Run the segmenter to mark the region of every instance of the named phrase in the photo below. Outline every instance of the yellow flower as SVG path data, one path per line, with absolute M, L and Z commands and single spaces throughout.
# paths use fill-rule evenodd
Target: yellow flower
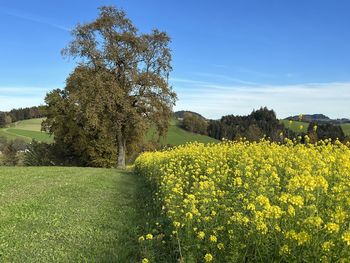
M 279 253 L 281 255 L 288 255 L 290 253 L 290 249 L 289 249 L 288 245 L 284 245 L 280 248 Z
M 206 262 L 210 262 L 214 259 L 213 258 L 212 254 L 208 253 L 204 256 L 205 263 Z
M 202 240 L 204 239 L 205 235 L 206 234 L 202 231 L 200 231 L 199 233 L 198 231 L 197 237 Z
M 147 234 L 146 237 L 147 240 L 152 240 L 153 239 L 153 235 L 151 234 Z
M 329 222 L 331 223 L 326 224 L 326 226 L 325 226 L 327 230 L 331 233 L 338 233 L 339 231 L 339 225 L 335 223 Z
M 329 252 L 332 247 L 334 247 L 334 243 L 331 241 L 327 241 L 323 243 L 322 248 L 325 252 Z
M 302 245 L 310 240 L 310 238 L 309 234 L 304 231 L 303 231 L 299 233 L 298 233 L 297 237 L 297 241 L 298 245 Z
M 292 140 L 285 138 L 283 143 L 273 143 L 267 138 L 257 142 L 249 142 L 243 139 L 232 142 L 227 140 L 221 143 L 205 145 L 200 143 L 191 143 L 159 152 L 144 153 L 135 160 L 135 172 L 144 177 L 154 185 L 157 192 L 153 197 L 160 202 L 163 222 L 172 221 L 174 234 L 179 234 L 184 247 L 191 246 L 201 248 L 199 259 L 194 255 L 193 261 L 198 262 L 214 261 L 220 258 L 227 261 L 228 255 L 235 253 L 235 249 L 245 249 L 250 246 L 255 249 L 256 244 L 247 243 L 246 235 L 252 238 L 271 240 L 279 244 L 276 260 L 281 261 L 291 258 L 298 258 L 301 250 L 297 246 L 306 246 L 302 253 L 305 258 L 312 260 L 312 256 L 307 247 L 319 248 L 321 252 L 317 256 L 326 262 L 336 261 L 342 262 L 341 257 L 347 258 L 347 254 L 335 253 L 336 245 L 350 246 L 350 231 L 348 227 L 350 216 L 350 199 L 349 194 L 350 178 L 346 175 L 350 174 L 350 142 L 346 145 L 336 141 L 328 140 L 320 141 L 314 144 L 299 144 L 298 139 Z M 216 254 L 206 254 L 208 248 L 214 248 Z M 261 250 L 262 258 L 269 258 L 265 250 Z M 162 224 L 157 229 L 167 231 Z M 225 245 L 233 243 L 233 247 Z M 317 231 L 320 235 L 313 235 Z
M 174 222 L 173 223 L 173 224 L 175 228 L 179 228 L 181 225 L 181 223 L 176 221 Z
M 288 214 L 293 217 L 295 216 L 295 210 L 293 206 L 291 205 L 289 205 L 288 208 Z
M 140 241 L 138 242 L 141 242 L 145 240 L 146 239 L 142 236 L 140 236 L 138 240 Z
M 142 261 L 142 263 L 149 263 L 150 262 L 147 258 L 143 258 Z
M 209 238 L 210 241 L 214 243 L 218 242 L 217 241 L 217 237 L 215 235 L 211 235 Z
M 186 219 L 187 217 L 190 221 L 193 217 L 192 213 L 188 212 L 186 214 Z
M 342 236 L 342 240 L 349 246 L 350 246 L 350 231 L 345 232 Z

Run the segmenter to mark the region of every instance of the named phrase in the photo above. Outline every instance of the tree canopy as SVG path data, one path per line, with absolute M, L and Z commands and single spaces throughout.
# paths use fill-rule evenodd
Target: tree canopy
M 86 24 L 79 25 L 72 31 L 73 39 L 62 53 L 66 56 L 71 56 L 78 61 L 77 66 L 67 79 L 65 88 L 54 90 L 47 94 L 45 101 L 47 105 L 47 120 L 43 123 L 43 128 L 54 134 L 56 143 L 66 144 L 70 151 L 81 158 L 83 164 L 97 166 L 112 166 L 125 167 L 125 159 L 126 151 L 142 140 L 149 125 L 155 124 L 161 136 L 166 132 L 176 96 L 168 82 L 168 78 L 171 71 L 171 52 L 169 47 L 170 39 L 166 33 L 155 29 L 149 34 L 140 33 L 123 11 L 111 6 L 100 7 L 99 17 L 94 21 Z

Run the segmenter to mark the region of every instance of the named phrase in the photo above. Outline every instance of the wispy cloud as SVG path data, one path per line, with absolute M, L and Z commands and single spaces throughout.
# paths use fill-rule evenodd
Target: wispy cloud
M 238 78 L 233 78 L 233 77 L 220 74 L 207 73 L 203 72 L 197 72 L 194 74 L 202 77 L 206 77 L 217 80 L 218 81 L 224 81 L 234 83 L 249 85 L 259 85 L 259 83 L 245 80 Z
M 1 108 L 0 106 L 0 111 L 8 111 L 14 108 L 28 107 L 41 105 L 45 102 L 43 96 L 20 97 L 16 96 L 4 96 L 0 95 L 0 102 Z
M 191 79 L 183 78 L 170 78 L 170 81 L 173 82 L 178 83 L 195 84 L 205 84 L 207 85 L 211 83 L 209 82 L 203 81 Z
M 51 88 L 34 87 L 14 86 L 0 86 L 0 111 L 6 111 L 10 110 L 14 108 L 34 106 L 39 105 L 44 103 L 44 98 L 46 94 Z
M 246 73 L 246 74 L 258 77 L 267 78 L 276 78 L 276 75 L 274 74 L 269 73 L 255 70 L 250 69 L 241 67 L 237 69 L 237 72 L 242 73 Z
M 330 83 L 308 83 L 293 85 L 229 85 L 211 84 L 194 87 L 190 89 L 179 89 L 178 93 L 179 99 L 176 109 L 185 109 L 197 111 L 207 117 L 212 118 L 218 118 L 226 114 L 236 114 L 241 115 L 248 114 L 254 109 L 266 106 L 275 110 L 279 118 L 281 118 L 302 113 L 323 113 L 333 118 L 347 117 L 350 118 L 350 113 L 348 103 L 350 100 L 350 82 L 334 82 Z
M 9 10 L 0 10 L 3 13 L 9 16 L 23 20 L 24 20 L 37 23 L 55 28 L 61 30 L 68 32 L 72 31 L 71 30 L 70 28 L 54 23 L 48 19 L 37 15 L 25 13 L 21 13 L 17 11 Z

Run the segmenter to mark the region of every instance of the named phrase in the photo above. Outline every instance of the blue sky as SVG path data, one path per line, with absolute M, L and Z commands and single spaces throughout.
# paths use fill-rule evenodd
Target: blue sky
M 93 20 L 97 14 L 97 7 L 103 5 L 115 5 L 124 9 L 140 31 L 146 32 L 154 28 L 165 30 L 172 37 L 173 64 L 174 70 L 171 75 L 171 82 L 179 98 L 175 110 L 185 109 L 196 111 L 210 118 L 218 118 L 226 114 L 247 114 L 263 105 L 274 109 L 280 118 L 301 113 L 323 113 L 332 117 L 350 117 L 349 103 L 350 99 L 350 1 L 343 0 L 273 0 L 189 1 L 125 1 L 61 0 L 45 1 L 5 0 L 0 2 L 0 110 L 42 104 L 45 94 L 53 88 L 63 88 L 66 78 L 74 66 L 74 62 L 63 58 L 59 53 L 71 39 L 69 32 L 76 24 Z

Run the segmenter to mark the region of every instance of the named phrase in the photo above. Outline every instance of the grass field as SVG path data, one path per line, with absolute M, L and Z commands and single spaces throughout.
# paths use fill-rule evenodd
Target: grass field
M 143 184 L 140 182 L 140 178 L 129 172 L 122 172 L 112 169 L 42 167 L 24 168 L 7 168 L 1 167 L 0 179 L 0 262 L 139 262 L 139 247 L 137 238 L 147 214 L 143 209 L 145 205 L 139 195 L 142 191 Z
M 343 124 L 342 127 L 345 134 L 345 135 L 350 136 L 350 124 L 349 123 L 347 124 Z
M 28 142 L 32 141 L 34 139 L 38 141 L 46 142 L 50 142 L 49 143 L 53 141 L 53 137 L 48 134 L 44 132 L 41 132 L 41 123 L 44 119 L 29 119 L 31 120 L 26 120 L 17 122 L 12 124 L 9 128 L 4 128 L 0 129 L 0 136 L 3 136 L 11 140 L 18 138 Z
M 280 122 L 284 124 L 285 127 L 291 129 L 293 131 L 298 133 L 298 132 L 302 131 L 302 132 L 306 133 L 309 125 L 309 123 L 305 122 L 295 121 L 294 120 L 290 126 L 289 121 L 290 120 L 280 120 Z M 303 127 L 303 128 L 301 131 L 300 129 L 301 124 Z
M 13 139 L 20 138 L 28 142 L 29 142 L 33 139 L 44 142 L 49 142 L 49 143 L 53 141 L 53 137 L 46 133 L 40 131 L 41 127 L 41 123 L 44 119 L 31 119 L 17 122 L 13 124 L 8 128 L 0 129 L 0 136 L 4 136 L 9 139 Z M 165 145 L 179 145 L 188 142 L 196 141 L 206 143 L 217 142 L 217 140 L 207 136 L 192 133 L 184 130 L 178 126 L 176 120 L 172 120 L 166 138 L 161 140 L 161 143 Z M 152 131 L 146 136 L 150 139 L 154 130 Z
M 300 130 L 300 125 L 303 125 L 303 130 L 301 131 L 305 132 L 307 131 L 309 124 L 310 123 L 305 122 L 293 121 L 292 125 L 291 126 L 291 130 L 296 131 L 294 132 L 299 132 Z M 345 135 L 350 136 L 350 124 L 341 124 L 342 128 L 345 134 Z M 288 128 L 290 127 L 289 122 L 288 120 L 280 120 L 280 122 L 284 124 L 286 128 Z
M 208 136 L 192 133 L 187 131 L 183 129 L 178 126 L 178 123 L 174 118 L 170 123 L 169 129 L 167 134 L 165 138 L 161 140 L 161 143 L 165 145 L 179 145 L 184 144 L 188 142 L 192 142 L 197 141 L 197 142 L 206 143 L 217 142 L 219 141 L 215 139 Z M 147 134 L 148 139 L 151 139 L 154 133 L 154 130 L 150 129 L 152 130 Z

